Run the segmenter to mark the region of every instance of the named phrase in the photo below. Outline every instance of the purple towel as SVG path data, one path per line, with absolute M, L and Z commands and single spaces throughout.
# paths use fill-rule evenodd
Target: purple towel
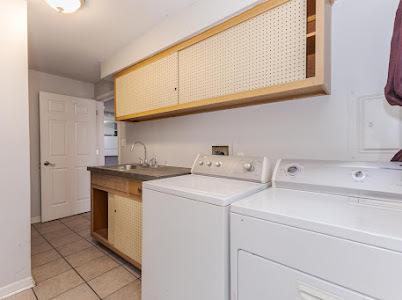
M 402 162 L 402 150 L 400 151 L 393 157 L 391 161 Z
M 389 67 L 388 80 L 385 89 L 385 96 L 388 102 L 392 105 L 397 105 L 402 106 L 402 0 L 401 0 L 397 11 L 395 20 L 394 29 L 391 45 L 391 50 Z M 402 150 L 393 157 L 392 161 L 402 161 Z
M 387 84 L 385 88 L 385 94 L 386 98 L 391 105 L 398 105 L 402 106 L 402 2 L 401 0 L 396 14 L 396 16 L 393 35 L 391 45 L 391 51 L 390 58 L 388 79 Z

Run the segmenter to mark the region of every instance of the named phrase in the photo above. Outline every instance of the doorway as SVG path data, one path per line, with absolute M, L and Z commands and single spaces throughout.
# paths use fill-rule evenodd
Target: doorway
M 77 214 L 88 212 L 90 208 L 90 176 L 86 166 L 97 165 L 96 137 L 97 131 L 97 117 L 96 113 L 97 105 L 95 100 L 79 98 L 49 93 L 40 92 L 39 100 L 40 106 L 41 187 L 41 212 L 42 222 L 45 222 Z
M 109 100 L 104 102 L 104 145 L 105 165 L 114 165 L 118 164 L 118 128 L 117 123 L 115 120 L 114 99 Z

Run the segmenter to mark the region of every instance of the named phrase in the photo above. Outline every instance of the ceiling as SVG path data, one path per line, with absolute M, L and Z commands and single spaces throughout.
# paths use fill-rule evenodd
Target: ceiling
M 29 64 L 30 68 L 40 71 L 84 81 L 97 82 L 100 78 L 100 62 L 104 60 L 139 36 L 147 31 L 167 17 L 197 1 L 194 0 L 86 0 L 83 9 L 74 14 L 60 14 L 47 5 L 44 0 L 29 0 L 28 17 L 29 45 Z

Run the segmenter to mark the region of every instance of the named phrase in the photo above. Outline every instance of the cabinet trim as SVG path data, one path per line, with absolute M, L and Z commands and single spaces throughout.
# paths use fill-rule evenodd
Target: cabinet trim
M 192 102 L 179 104 L 174 106 L 170 106 L 148 111 L 116 117 L 117 121 L 129 120 L 138 121 L 164 117 L 178 116 L 183 114 L 196 113 L 201 111 L 205 111 L 246 106 L 253 104 L 258 104 L 270 102 L 275 102 L 292 97 L 294 99 L 311 95 L 326 94 L 325 87 L 323 82 L 318 81 L 316 77 L 313 77 L 295 82 L 248 91 L 212 98 L 199 100 Z

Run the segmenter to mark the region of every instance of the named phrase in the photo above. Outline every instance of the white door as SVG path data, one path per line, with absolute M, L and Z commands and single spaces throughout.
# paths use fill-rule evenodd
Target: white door
M 48 93 L 40 92 L 40 126 L 41 160 L 41 216 L 43 222 L 89 211 L 90 207 L 90 175 L 86 168 L 90 165 L 95 165 L 97 160 L 96 149 L 96 100 L 78 98 Z

